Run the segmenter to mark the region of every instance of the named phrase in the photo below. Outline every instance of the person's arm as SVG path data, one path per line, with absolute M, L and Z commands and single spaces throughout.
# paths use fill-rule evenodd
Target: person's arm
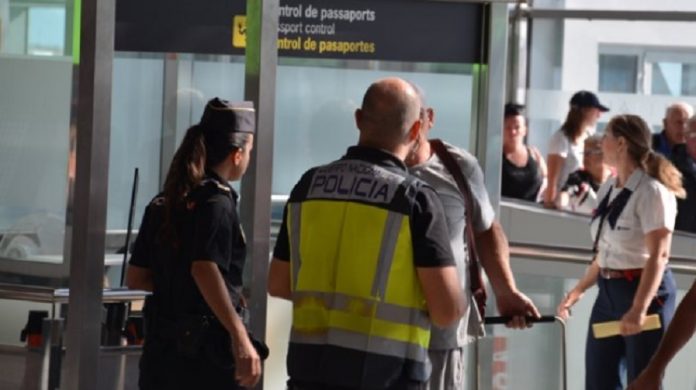
M 212 261 L 198 260 L 191 264 L 191 274 L 204 299 L 217 318 L 230 335 L 232 342 L 232 351 L 235 357 L 236 371 L 236 378 L 242 386 L 254 386 L 259 380 L 261 373 L 261 364 L 260 359 L 248 336 L 244 325 L 234 307 L 221 273 L 217 264 Z
M 126 286 L 132 289 L 136 289 L 148 291 L 152 292 L 154 288 L 153 284 L 152 271 L 148 268 L 143 267 L 131 264 L 127 267 L 126 282 Z
M 152 292 L 154 288 L 152 269 L 153 252 L 152 248 L 155 240 L 155 232 L 159 229 L 160 225 L 158 218 L 161 207 L 156 204 L 152 203 L 146 207 L 127 267 L 126 272 L 125 285 L 132 289 L 138 289 Z
M 452 266 L 436 267 L 420 267 L 416 268 L 418 277 L 424 294 L 431 322 L 440 327 L 446 327 L 456 322 L 464 313 L 465 309 L 463 295 L 461 290 L 457 268 L 453 265 Z
M 530 147 L 530 149 L 531 149 L 535 159 L 539 165 L 539 168 L 543 178 L 547 178 L 548 174 L 548 170 L 546 162 L 543 156 L 540 152 L 536 147 Z
M 509 263 L 509 247 L 507 239 L 500 224 L 495 220 L 489 229 L 475 234 L 476 245 L 481 264 L 489 279 L 496 297 L 496 301 L 500 314 L 504 316 L 512 316 L 513 320 L 507 326 L 515 328 L 524 328 L 528 326 L 524 317 L 529 316 L 539 318 L 541 314 L 530 299 L 517 290 L 514 278 Z
M 557 308 L 557 313 L 561 318 L 566 319 L 570 316 L 570 309 L 575 303 L 581 299 L 587 289 L 594 285 L 596 283 L 599 272 L 599 266 L 595 258 L 586 271 L 585 275 L 580 279 L 576 285 L 563 299 Z
M 546 190 L 544 194 L 544 206 L 548 208 L 555 208 L 555 200 L 557 196 L 557 192 L 558 183 L 563 165 L 565 162 L 565 158 L 557 154 L 549 154 L 547 161 L 548 165 L 548 181 Z
M 291 279 L 290 262 L 274 257 L 271 262 L 268 277 L 267 289 L 269 294 L 274 297 L 291 300 Z
M 696 330 L 696 283 L 695 281 L 679 305 L 672 321 L 648 366 L 642 372 L 629 386 L 626 390 L 656 390 L 660 389 L 660 383 L 667 366 L 677 353 L 691 338 Z
M 641 332 L 643 323 L 644 325 L 647 310 L 660 285 L 669 256 L 669 250 L 671 243 L 672 232 L 666 228 L 661 228 L 648 232 L 645 236 L 645 240 L 649 255 L 649 257 L 643 269 L 638 288 L 635 294 L 632 305 L 628 312 L 623 315 L 621 322 L 621 333 L 625 336 L 633 335 Z
M 290 250 L 289 235 L 287 226 L 288 214 L 288 207 L 286 203 L 284 208 L 281 226 L 278 232 L 272 260 L 270 266 L 267 282 L 267 291 L 271 296 L 288 300 L 292 300 L 291 279 L 291 273 Z
M 190 237 L 192 250 L 190 268 L 191 275 L 204 300 L 224 328 L 230 335 L 232 352 L 235 362 L 235 377 L 240 384 L 247 387 L 253 386 L 259 380 L 261 373 L 261 364 L 259 356 L 252 344 L 242 321 L 236 311 L 225 280 L 222 273 L 229 266 L 230 256 L 227 243 L 232 224 L 239 223 L 235 218 L 231 218 L 230 210 L 234 210 L 234 204 L 227 195 L 217 193 L 209 197 L 199 199 L 193 212 L 192 233 Z

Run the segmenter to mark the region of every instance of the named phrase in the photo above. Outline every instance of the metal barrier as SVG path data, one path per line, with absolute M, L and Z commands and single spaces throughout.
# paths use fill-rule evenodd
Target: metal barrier
M 0 356 L 9 356 L 13 357 L 17 366 L 23 366 L 24 372 L 19 384 L 21 388 L 47 390 L 58 389 L 60 385 L 62 364 L 65 351 L 63 344 L 64 326 L 64 321 L 57 307 L 69 303 L 69 290 L 43 287 L 0 284 L 0 299 L 43 303 L 51 305 L 50 316 L 43 320 L 41 331 L 42 341 L 40 347 L 35 348 L 0 345 Z M 138 356 L 141 352 L 141 346 L 102 346 L 100 352 L 100 359 L 109 360 L 117 357 L 116 365 L 109 365 L 105 372 L 110 374 L 107 383 L 103 388 L 116 389 L 123 389 L 126 378 L 126 357 L 131 356 Z M 108 305 L 121 304 L 126 305 L 131 302 L 144 299 L 150 293 L 145 291 L 124 289 L 104 289 L 103 294 L 103 303 Z M 18 362 L 23 360 L 23 364 Z

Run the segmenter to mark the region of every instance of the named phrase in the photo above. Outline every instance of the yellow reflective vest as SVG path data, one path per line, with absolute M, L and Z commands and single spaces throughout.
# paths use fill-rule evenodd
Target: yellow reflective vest
M 425 301 L 415 269 L 409 216 L 412 210 L 415 179 L 402 170 L 391 169 L 360 160 L 340 160 L 306 174 L 299 186 L 304 188 L 300 197 L 290 198 L 287 208 L 286 220 L 290 249 L 293 309 L 293 319 L 288 360 L 288 368 L 291 378 L 317 383 L 345 386 L 349 388 L 386 388 L 401 380 L 425 381 L 430 374 L 427 352 L 430 336 L 430 326 Z

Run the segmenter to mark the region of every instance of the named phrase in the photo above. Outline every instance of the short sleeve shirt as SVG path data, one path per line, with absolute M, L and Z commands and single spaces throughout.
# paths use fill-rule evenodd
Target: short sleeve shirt
M 438 267 L 455 265 L 449 243 L 447 227 L 441 202 L 432 187 L 425 184 L 416 179 L 414 202 L 410 217 L 414 258 L 415 267 Z M 365 147 L 356 146 L 350 148 L 342 160 L 353 160 L 364 161 L 387 169 L 408 177 L 408 171 L 403 162 L 394 156 L 384 151 Z M 287 221 L 287 204 L 274 250 L 274 258 L 283 261 L 289 261 L 290 257 Z M 304 174 L 291 193 L 289 201 L 301 198 L 300 194 L 306 187 L 314 172 L 313 168 Z
M 412 173 L 434 187 L 442 202 L 445 212 L 449 233 L 449 240 L 459 273 L 459 279 L 463 290 L 466 295 L 465 302 L 470 303 L 471 295 L 468 285 L 468 259 L 464 233 L 466 222 L 466 210 L 464 200 L 454 179 L 437 155 L 433 154 L 427 161 L 411 168 Z M 483 178 L 483 174 L 476 158 L 469 153 L 445 142 L 446 149 L 453 155 L 470 187 L 474 204 L 472 204 L 474 228 L 475 232 L 483 232 L 490 228 L 495 218 L 495 214 L 489 199 Z M 472 323 L 477 321 L 478 316 L 475 310 L 471 311 L 467 304 L 466 315 L 456 324 L 447 328 L 433 328 L 431 338 L 430 347 L 434 349 L 453 349 L 464 345 L 474 336 L 479 334 L 478 330 L 479 326 Z
M 236 209 L 236 193 L 226 182 L 211 173 L 204 181 L 202 185 L 193 190 L 187 199 L 188 210 L 175 211 L 170 217 L 174 232 L 174 237 L 165 237 L 162 227 L 165 219 L 164 197 L 158 196 L 146 208 L 129 264 L 150 269 L 153 273 L 154 287 L 153 296 L 162 315 L 173 316 L 182 311 L 210 313 L 210 312 L 190 273 L 192 261 L 212 261 L 218 266 L 232 299 L 236 299 L 236 291 L 242 286 L 242 275 L 246 254 L 246 246 Z
M 242 276 L 246 253 L 246 243 L 237 211 L 237 193 L 226 183 L 215 180 L 210 184 L 208 184 L 200 190 L 201 194 L 192 194 L 196 199 L 192 222 L 192 261 L 212 261 L 217 264 L 227 282 L 234 287 L 240 287 L 242 283 Z
M 632 192 L 618 218 L 614 227 L 605 219 L 598 244 L 598 263 L 600 267 L 614 269 L 630 269 L 643 268 L 649 257 L 649 253 L 645 240 L 645 235 L 652 231 L 663 228 L 673 231 L 675 222 L 677 208 L 675 195 L 657 180 L 651 177 L 641 169 L 637 169 L 630 175 L 624 187 Z M 622 189 L 615 188 L 616 178 L 611 178 L 600 187 L 597 198 L 601 200 L 608 196 L 610 201 L 616 198 Z M 592 220 L 591 226 L 592 240 L 596 237 L 597 232 L 601 218 L 597 217 Z
M 570 174 L 578 169 L 582 168 L 584 145 L 583 139 L 578 139 L 577 144 L 570 142 L 570 141 L 563 132 L 563 130 L 559 128 L 552 136 L 549 142 L 548 155 L 555 154 L 565 159 L 558 178 L 557 187 L 559 190 L 567 180 Z

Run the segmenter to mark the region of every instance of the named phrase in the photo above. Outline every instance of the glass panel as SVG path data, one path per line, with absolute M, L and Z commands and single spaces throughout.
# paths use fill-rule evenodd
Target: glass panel
M 113 75 L 109 177 L 109 189 L 107 215 L 107 229 L 112 232 L 118 229 L 126 229 L 127 224 L 133 177 L 135 167 L 139 169 L 139 185 L 134 224 L 136 230 L 145 206 L 159 190 L 160 174 L 160 151 L 162 139 L 163 76 L 164 66 L 163 55 L 139 56 L 119 53 L 114 58 Z
M 57 263 L 62 262 L 68 176 L 69 135 L 73 77 L 72 58 L 63 56 L 66 33 L 66 15 L 64 3 L 56 1 L 55 6 L 36 6 L 17 1 L 0 1 L 0 105 L 0 164 L 4 168 L 0 174 L 0 258 L 27 259 Z M 27 54 L 50 55 L 52 58 L 41 58 Z M 6 263 L 0 261 L 0 273 Z
M 327 163 L 341 157 L 348 146 L 357 144 L 358 132 L 354 122 L 354 111 L 360 106 L 364 92 L 371 83 L 380 78 L 391 76 L 401 77 L 416 83 L 425 91 L 427 103 L 436 111 L 436 122 L 432 135 L 450 141 L 464 148 L 468 147 L 471 134 L 474 81 L 474 65 L 403 64 L 374 61 L 351 61 L 301 60 L 281 58 L 278 70 L 274 167 L 283 167 L 274 170 L 273 194 L 288 194 L 295 183 L 306 170 L 313 166 Z
M 652 63 L 652 84 L 651 93 L 655 95 L 662 95 L 679 96 L 682 89 L 682 67 L 680 63 L 668 62 Z
M 622 55 L 600 54 L 599 59 L 599 91 L 608 92 L 612 92 L 635 93 L 638 74 L 637 65 L 638 67 L 638 56 Z
M 502 326 L 488 327 L 488 337 L 481 342 L 491 344 L 490 338 L 497 340 L 504 339 L 504 342 L 498 341 L 498 355 L 484 354 L 485 349 L 481 349 L 482 368 L 490 367 L 492 357 L 498 361 L 502 359 L 505 363 L 501 369 L 499 362 L 496 375 L 505 377 L 507 386 L 485 386 L 480 389 L 498 389 L 511 388 L 510 383 L 515 383 L 514 388 L 557 389 L 560 378 L 560 335 L 558 326 L 551 324 L 536 324 L 531 330 L 522 332 L 509 330 Z M 531 261 L 524 260 L 520 266 L 513 257 L 512 262 L 518 287 L 531 297 L 543 315 L 554 315 L 556 306 L 567 292 L 577 283 L 576 277 L 565 277 L 563 269 L 568 269 L 568 264 L 549 260 Z M 585 366 L 584 361 L 586 340 L 590 314 L 598 290 L 594 287 L 589 289 L 580 301 L 573 307 L 572 316 L 567 323 L 567 381 L 569 390 L 579 390 L 584 389 Z M 693 388 L 696 383 L 696 373 L 692 369 L 692 358 L 696 352 L 696 344 L 689 342 L 668 367 L 664 383 L 665 389 L 678 388 Z M 677 302 L 681 301 L 693 277 L 677 274 L 677 280 L 683 277 L 685 281 L 679 285 Z M 530 274 L 529 269 L 543 267 L 547 275 Z M 577 277 L 581 276 L 584 266 L 573 266 L 577 271 Z M 491 378 L 482 376 L 482 385 L 486 384 L 484 378 Z M 488 307 L 495 307 L 492 301 Z
M 65 8 L 61 7 L 30 7 L 28 16 L 27 53 L 33 55 L 41 55 L 45 56 L 58 55 L 62 55 L 64 51 L 65 35 Z
M 658 1 L 652 0 L 534 0 L 532 5 L 536 8 L 580 9 L 605 10 L 626 10 L 637 11 L 642 10 L 653 11 L 696 11 L 696 4 L 690 0 L 662 0 Z
M 696 64 L 684 63 L 682 70 L 682 95 L 689 96 L 696 96 Z

